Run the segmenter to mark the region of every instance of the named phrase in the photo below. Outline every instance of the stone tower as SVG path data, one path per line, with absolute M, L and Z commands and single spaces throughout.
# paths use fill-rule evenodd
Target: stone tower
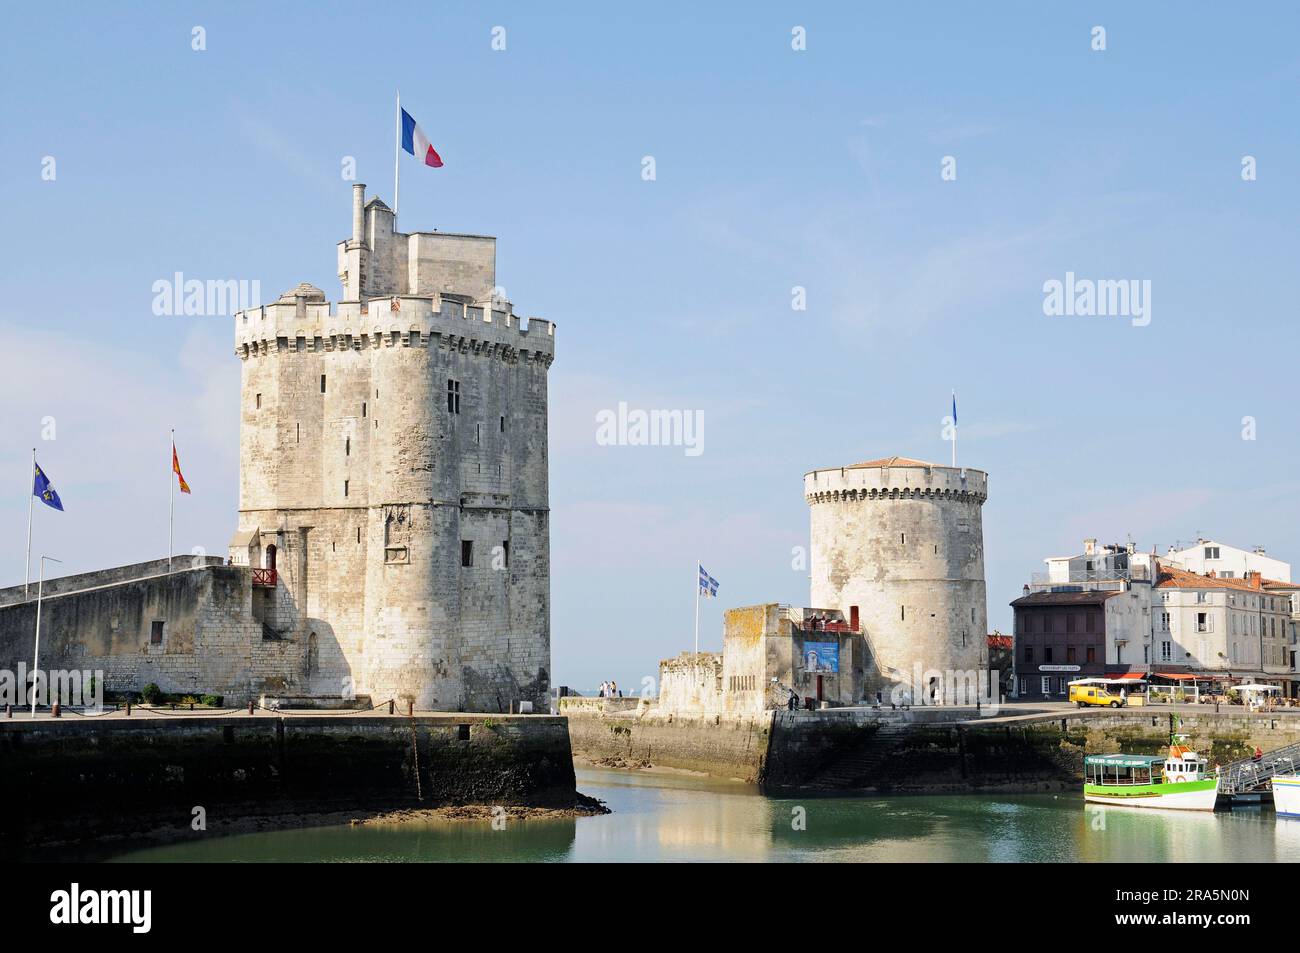
M 927 686 L 918 683 L 918 670 L 944 673 L 986 669 L 985 643 L 987 631 L 981 508 L 987 497 L 987 476 L 983 471 L 946 467 L 897 456 L 833 469 L 815 470 L 804 475 L 805 497 L 811 509 L 811 605 L 838 609 L 862 631 L 867 652 L 864 692 L 868 698 L 897 684 L 906 685 L 919 702 Z
M 263 574 L 260 612 L 266 640 L 296 640 L 301 646 L 301 679 L 285 691 L 320 695 L 359 694 L 433 710 L 505 711 L 521 699 L 547 710 L 550 674 L 547 377 L 554 355 L 554 324 L 531 317 L 525 325 L 496 285 L 494 237 L 434 232 L 397 233 L 392 210 L 354 185 L 351 237 L 337 246 L 344 298 L 333 308 L 319 289 L 302 283 L 273 304 L 236 314 L 236 352 L 242 363 L 239 530 L 229 549 L 234 562 L 277 570 Z

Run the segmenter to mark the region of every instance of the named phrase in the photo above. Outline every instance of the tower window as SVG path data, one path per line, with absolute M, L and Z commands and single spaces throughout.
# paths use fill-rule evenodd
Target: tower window
M 165 626 L 165 621 L 161 620 L 153 620 L 151 623 L 150 642 L 155 645 L 162 644 Z
M 260 409 L 262 405 L 262 396 L 259 392 L 255 398 L 255 408 Z
M 900 605 L 900 620 L 905 620 L 905 606 Z
M 481 425 L 476 423 L 476 428 L 475 441 L 477 445 L 481 443 Z
M 363 401 L 361 411 L 361 415 L 363 419 L 367 417 L 367 404 Z
M 906 534 L 901 532 L 900 537 L 900 543 L 905 544 L 906 542 Z
M 449 413 L 456 414 L 460 414 L 460 382 L 449 378 L 447 392 L 447 404 Z
M 473 540 L 461 540 L 461 567 L 473 567 Z
M 505 416 L 500 416 L 500 432 L 505 433 L 505 423 L 506 419 Z
M 509 568 L 510 548 L 509 540 L 504 540 L 502 543 L 503 561 L 505 568 Z
M 345 439 L 345 456 L 350 456 L 350 436 Z
M 361 542 L 361 530 L 359 525 L 356 529 L 356 540 L 359 545 Z
M 322 374 L 320 378 L 320 391 L 322 394 L 326 393 L 326 375 Z
M 301 438 L 300 427 L 300 423 L 296 423 L 296 442 L 300 443 Z
M 349 494 L 349 481 L 345 480 L 343 484 L 343 493 L 346 498 Z

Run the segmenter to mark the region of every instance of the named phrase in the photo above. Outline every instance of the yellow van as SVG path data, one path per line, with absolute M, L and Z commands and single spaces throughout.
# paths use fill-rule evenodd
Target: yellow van
M 1125 698 L 1118 694 L 1112 694 L 1104 684 L 1070 684 L 1069 689 L 1069 701 L 1074 703 L 1080 708 L 1088 706 L 1108 706 L 1114 708 L 1122 707 L 1126 702 Z

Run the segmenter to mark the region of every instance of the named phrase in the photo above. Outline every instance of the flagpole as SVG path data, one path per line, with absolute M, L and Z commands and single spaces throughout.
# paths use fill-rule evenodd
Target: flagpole
M 953 407 L 954 411 L 953 420 L 953 434 L 952 457 L 952 468 L 956 468 L 957 429 L 955 399 L 955 389 L 952 393 Z
M 28 478 L 33 482 L 28 494 L 29 504 L 27 531 L 27 542 L 24 585 L 24 603 L 28 598 L 28 593 L 30 570 L 31 542 L 34 495 L 34 478 L 36 467 L 35 448 L 32 448 L 32 469 Z
M 36 715 L 37 691 L 39 672 L 39 649 L 43 586 L 43 568 L 46 560 L 61 562 L 61 560 L 42 555 L 40 559 L 36 621 L 34 656 L 32 675 L 32 700 L 31 713 L 34 719 Z M 50 690 L 49 680 L 47 678 L 47 697 Z
M 167 571 L 171 573 L 172 562 L 174 527 L 174 490 L 171 470 L 174 469 L 175 454 L 174 441 L 174 427 L 171 431 L 171 453 L 173 460 L 173 467 L 169 469 L 168 481 L 169 493 L 169 526 L 168 559 Z
M 396 231 L 396 226 L 400 201 L 400 159 L 402 126 L 401 119 L 400 90 L 397 90 L 397 104 L 395 138 L 395 168 L 394 207 L 394 231 Z
M 698 654 L 699 648 L 699 600 L 701 587 L 700 582 L 701 563 L 697 560 L 697 570 L 695 576 L 695 653 Z

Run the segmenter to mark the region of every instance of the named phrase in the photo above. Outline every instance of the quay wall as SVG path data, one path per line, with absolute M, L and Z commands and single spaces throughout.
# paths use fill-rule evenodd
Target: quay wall
M 11 848 L 111 836 L 204 836 L 190 831 L 195 807 L 203 808 L 209 823 L 253 817 L 286 817 L 338 811 L 366 812 L 463 804 L 573 808 L 576 798 L 573 762 L 564 718 L 548 716 L 417 715 L 413 718 L 370 715 L 241 715 L 76 719 L 0 720 L 0 762 L 7 768 L 0 789 L 0 846 Z
M 771 711 L 755 715 L 675 713 L 648 708 L 625 712 L 566 709 L 562 700 L 561 711 L 568 714 L 571 742 L 576 758 L 616 767 L 668 766 L 760 783 L 770 790 L 797 789 L 908 793 L 1014 792 L 1072 790 L 1082 783 L 1084 754 L 1114 752 L 1159 754 L 1167 744 L 1171 724 L 1168 710 L 1090 711 L 980 718 L 936 707 L 884 712 L 857 708 L 807 712 Z M 1256 745 L 1266 751 L 1300 741 L 1300 713 L 1256 714 L 1220 712 L 1180 712 L 1181 730 L 1213 766 L 1250 756 Z
M 1171 725 L 1168 710 L 1113 713 L 1086 712 L 1028 719 L 1005 719 L 911 726 L 908 730 L 869 739 L 833 771 L 807 778 L 797 785 L 895 793 L 955 793 L 979 791 L 1041 791 L 1074 790 L 1082 783 L 1084 755 L 1113 752 L 1160 755 L 1166 750 Z M 1262 715 L 1180 712 L 1181 732 L 1187 735 L 1191 746 L 1208 757 L 1211 766 L 1249 757 L 1256 745 L 1265 751 L 1300 741 L 1300 717 L 1293 715 Z
M 571 712 L 561 699 L 561 712 L 567 716 L 570 741 L 575 756 L 592 763 L 613 767 L 664 766 L 701 772 L 720 778 L 757 781 L 766 756 L 771 727 L 771 713 L 739 714 L 674 713 L 643 709 L 628 711 L 594 711 L 589 707 L 577 707 Z

